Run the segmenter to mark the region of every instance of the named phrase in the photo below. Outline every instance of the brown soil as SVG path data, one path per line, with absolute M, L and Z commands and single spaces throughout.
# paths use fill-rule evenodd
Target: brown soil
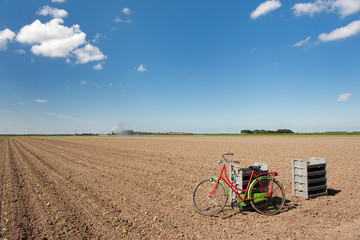
M 0 216 L 0 238 L 13 239 L 140 239 L 208 239 L 252 237 L 264 239 L 360 239 L 360 210 L 358 203 L 360 192 L 357 188 L 360 165 L 360 138 L 356 137 L 186 137 L 182 136 L 174 137 L 0 137 L 0 197 L 1 201 Z M 280 174 L 277 178 L 284 184 L 287 202 L 284 210 L 274 216 L 264 216 L 250 210 L 240 213 L 229 206 L 229 202 L 223 211 L 213 217 L 204 216 L 197 213 L 192 204 L 192 192 L 197 182 L 210 176 L 217 176 L 220 168 L 217 162 L 226 151 L 235 153 L 234 160 L 240 161 L 244 167 L 251 165 L 256 161 L 264 162 Z M 307 160 L 314 156 L 326 158 L 329 195 L 308 200 L 291 196 L 291 159 L 295 158 Z

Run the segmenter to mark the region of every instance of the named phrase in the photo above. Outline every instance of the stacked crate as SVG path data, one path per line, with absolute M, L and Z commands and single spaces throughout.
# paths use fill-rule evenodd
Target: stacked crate
M 229 175 L 229 179 L 233 185 L 245 191 L 247 187 L 253 170 L 249 168 L 244 168 L 237 165 L 231 164 L 230 166 L 230 170 L 228 174 Z M 256 162 L 255 161 L 254 166 L 261 166 L 260 170 L 256 172 L 257 174 L 262 173 L 268 172 L 270 170 L 269 169 L 268 165 L 260 162 Z M 237 201 L 238 196 L 237 195 L 234 191 L 230 191 L 230 195 L 231 203 L 233 206 Z M 242 192 L 238 191 L 239 195 L 243 195 L 244 192 Z
M 327 185 L 326 164 L 326 160 L 323 158 L 317 158 L 313 157 L 308 161 L 296 159 L 292 159 L 292 192 L 293 196 L 301 197 L 306 199 L 313 198 L 320 196 L 327 195 Z

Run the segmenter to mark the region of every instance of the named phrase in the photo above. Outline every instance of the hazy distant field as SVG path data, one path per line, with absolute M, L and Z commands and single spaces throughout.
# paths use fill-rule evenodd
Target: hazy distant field
M 270 136 L 262 137 L 162 136 L 138 137 L 0 137 L 0 182 L 2 189 L 0 196 L 2 202 L 0 212 L 0 236 L 9 239 L 29 239 L 52 238 L 87 239 L 91 238 L 114 239 L 124 238 L 135 239 L 143 238 L 178 239 L 223 238 L 228 239 L 251 236 L 261 239 L 360 239 L 360 209 L 358 203 L 360 192 L 357 188 L 360 165 L 360 137 L 298 137 Z M 242 214 L 230 208 L 228 204 L 224 211 L 213 217 L 206 217 L 199 214 L 193 208 L 191 199 L 192 191 L 198 181 L 211 176 L 216 176 L 220 170 L 217 163 L 222 153 L 227 151 L 236 153 L 233 159 L 241 162 L 244 167 L 251 165 L 256 161 L 267 163 L 271 169 L 279 172 L 279 180 L 285 185 L 287 203 L 285 209 L 278 215 L 267 217 L 252 211 L 246 211 Z M 291 197 L 291 158 L 307 159 L 314 156 L 326 158 L 327 164 L 328 187 L 330 195 L 309 200 Z

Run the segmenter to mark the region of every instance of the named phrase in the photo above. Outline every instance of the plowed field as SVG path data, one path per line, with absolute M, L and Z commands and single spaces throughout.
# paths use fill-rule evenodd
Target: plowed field
M 239 238 L 272 239 L 360 239 L 359 181 L 360 177 L 360 138 L 356 137 L 0 137 L 0 183 L 1 187 L 0 230 L 0 238 L 13 239 L 201 239 L 230 239 Z M 264 216 L 250 210 L 240 213 L 229 206 L 229 202 L 223 211 L 213 217 L 202 216 L 196 212 L 192 204 L 192 192 L 197 182 L 210 176 L 216 176 L 220 169 L 217 162 L 225 151 L 236 153 L 233 159 L 239 161 L 246 167 L 257 161 L 266 163 L 280 174 L 278 179 L 284 184 L 287 202 L 284 211 L 274 216 Z M 329 195 L 308 200 L 291 196 L 291 158 L 308 159 L 314 156 L 326 158 Z

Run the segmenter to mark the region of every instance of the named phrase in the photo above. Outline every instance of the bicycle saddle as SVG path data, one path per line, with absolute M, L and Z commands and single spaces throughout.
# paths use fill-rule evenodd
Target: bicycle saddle
M 258 171 L 260 170 L 261 166 L 249 166 L 249 168 L 253 170 Z

